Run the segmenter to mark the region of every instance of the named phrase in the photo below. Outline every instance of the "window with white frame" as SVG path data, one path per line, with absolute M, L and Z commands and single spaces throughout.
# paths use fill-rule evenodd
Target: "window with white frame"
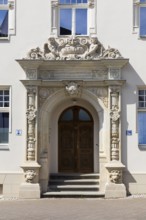
M 139 36 L 142 37 L 146 37 L 146 0 L 134 0 L 134 9 L 133 24 L 134 32 L 139 32 Z
M 59 15 L 59 27 L 60 35 L 87 35 L 87 0 L 60 0 Z
M 138 92 L 138 141 L 139 145 L 146 145 L 146 89 L 139 89 Z
M 0 144 L 8 144 L 9 140 L 9 123 L 10 115 L 9 117 L 10 113 L 10 90 L 8 89 L 0 89 Z
M 6 0 L 0 0 L 0 39 L 5 39 L 5 38 L 7 39 L 10 35 L 15 34 L 15 0 L 10 0 L 12 1 Z
M 51 32 L 53 35 L 60 36 L 72 35 L 73 36 L 95 36 L 96 34 L 96 1 L 94 0 L 60 0 L 54 1 L 56 0 L 51 0 L 52 10 L 52 15 Z

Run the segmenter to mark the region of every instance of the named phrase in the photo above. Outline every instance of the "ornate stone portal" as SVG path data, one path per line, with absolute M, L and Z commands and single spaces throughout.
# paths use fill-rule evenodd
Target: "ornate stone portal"
M 22 167 L 24 171 L 25 183 L 23 183 L 20 189 L 20 197 L 25 198 L 38 198 L 41 192 L 39 186 L 40 181 L 39 176 L 44 176 L 39 170 L 40 166 L 37 161 L 41 161 L 39 153 L 40 141 L 42 137 L 40 135 L 37 141 L 39 124 L 38 123 L 40 109 L 49 97 L 51 97 L 64 91 L 64 98 L 73 100 L 76 99 L 82 99 L 83 94 L 89 93 L 98 102 L 102 105 L 105 110 L 109 112 L 110 129 L 109 132 L 109 140 L 110 157 L 105 152 L 105 157 L 108 162 L 104 167 L 105 171 L 101 174 L 101 178 L 105 179 L 106 168 L 108 172 L 108 184 L 104 180 L 101 188 L 103 189 L 106 183 L 105 194 L 107 198 L 126 197 L 126 190 L 124 184 L 122 184 L 122 170 L 124 166 L 121 162 L 121 153 L 120 127 L 121 123 L 120 118 L 120 112 L 121 88 L 125 81 L 121 79 L 121 68 L 129 61 L 122 57 L 118 50 L 111 48 L 105 49 L 97 38 L 80 37 L 58 38 L 51 38 L 44 45 L 44 50 L 39 49 L 41 48 L 31 49 L 25 59 L 17 60 L 26 73 L 26 80 L 21 80 L 27 90 L 27 108 L 26 112 L 27 128 L 27 136 L 26 159 L 25 163 Z M 46 169 L 43 161 L 41 165 L 41 170 Z M 49 160 L 46 155 L 44 160 Z M 48 179 L 46 178 L 46 184 L 48 183 Z M 46 148 L 44 152 L 49 151 Z M 31 196 L 29 195 L 31 190 Z

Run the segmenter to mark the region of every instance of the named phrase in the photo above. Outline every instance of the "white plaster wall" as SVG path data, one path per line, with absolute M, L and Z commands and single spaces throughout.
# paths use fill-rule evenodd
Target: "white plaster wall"
M 122 154 L 123 162 L 127 167 L 130 172 L 146 172 L 145 160 L 146 156 L 146 151 L 141 151 L 138 147 L 136 123 L 136 102 L 137 98 L 136 93 L 137 89 L 137 85 L 144 85 L 146 82 L 146 70 L 145 63 L 146 45 L 145 40 L 139 39 L 138 34 L 134 34 L 132 29 L 133 23 L 133 14 L 132 16 L 133 9 L 132 0 L 129 1 L 125 0 L 97 0 L 97 36 L 100 41 L 106 48 L 110 45 L 110 46 L 118 49 L 124 57 L 130 59 L 130 63 L 123 69 L 122 78 L 127 81 L 122 92 Z M 0 150 L 0 171 L 10 171 L 19 170 L 24 160 L 26 136 L 25 131 L 26 122 L 25 120 L 26 104 L 25 89 L 19 80 L 21 79 L 25 79 L 25 75 L 23 71 L 15 60 L 24 57 L 30 48 L 43 47 L 44 42 L 46 42 L 49 34 L 51 20 L 50 15 L 51 17 L 50 1 L 48 0 L 24 0 L 20 0 L 16 2 L 16 35 L 11 37 L 9 41 L 0 41 L 0 85 L 12 85 L 12 132 L 10 135 L 10 142 L 7 150 Z M 133 131 L 133 135 L 130 137 L 126 137 L 125 133 L 127 128 Z M 22 136 L 18 137 L 14 134 L 16 129 L 22 129 Z

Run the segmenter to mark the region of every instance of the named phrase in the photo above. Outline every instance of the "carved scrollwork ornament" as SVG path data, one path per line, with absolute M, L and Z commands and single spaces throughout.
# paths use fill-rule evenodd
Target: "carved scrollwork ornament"
M 24 175 L 25 175 L 25 179 L 27 183 L 33 183 L 33 181 L 37 174 L 34 170 L 27 170 Z
M 116 184 L 121 183 L 122 176 L 122 172 L 119 170 L 113 170 L 109 172 L 111 173 L 110 174 L 109 177 L 110 175 L 110 180 L 111 182 Z

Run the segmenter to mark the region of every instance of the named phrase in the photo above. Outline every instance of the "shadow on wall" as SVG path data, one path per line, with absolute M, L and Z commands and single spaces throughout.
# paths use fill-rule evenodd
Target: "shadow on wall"
M 145 85 L 144 81 L 140 78 L 140 73 L 136 72 L 132 65 L 130 63 L 124 67 L 123 70 L 122 75 L 122 79 L 127 81 L 126 82 L 124 86 L 123 85 L 121 100 L 122 104 L 121 109 L 121 117 L 122 123 L 121 132 L 121 136 L 122 144 L 121 142 L 122 150 L 122 160 L 123 164 L 127 167 L 123 173 L 123 180 L 126 186 L 128 195 L 129 194 L 131 194 L 130 189 L 130 185 L 135 183 L 136 184 L 137 182 L 128 169 L 128 160 L 129 158 L 134 161 L 133 162 L 135 165 L 134 157 L 135 159 L 134 153 L 138 150 L 145 150 L 139 148 L 138 145 L 137 123 L 137 103 L 138 97 L 137 90 L 138 86 L 142 86 Z M 129 131 L 128 133 L 125 131 Z M 129 157 L 133 157 L 133 159 L 131 158 Z M 130 155 L 127 154 L 132 154 Z
M 143 81 L 130 63 L 124 67 L 123 70 L 122 75 L 122 79 L 127 81 L 123 87 L 122 92 L 122 98 L 121 103 L 122 101 L 121 111 L 122 129 L 121 127 L 122 151 L 122 161 L 127 168 L 128 164 L 128 160 L 127 162 L 129 155 L 127 154 L 133 150 L 133 154 L 138 148 L 137 129 L 137 113 L 136 115 L 137 107 L 137 96 L 138 98 L 137 90 L 138 86 L 142 86 L 145 85 L 144 81 Z M 132 177 L 128 180 L 134 181 Z M 128 135 L 125 131 L 129 131 Z M 130 143 L 133 143 L 131 147 Z M 134 142 L 137 140 L 137 143 Z
M 126 169 L 123 173 L 123 181 L 126 186 L 127 194 L 127 195 L 131 195 L 132 193 L 130 189 L 130 185 L 136 183 L 136 181 L 129 171 L 127 170 Z

